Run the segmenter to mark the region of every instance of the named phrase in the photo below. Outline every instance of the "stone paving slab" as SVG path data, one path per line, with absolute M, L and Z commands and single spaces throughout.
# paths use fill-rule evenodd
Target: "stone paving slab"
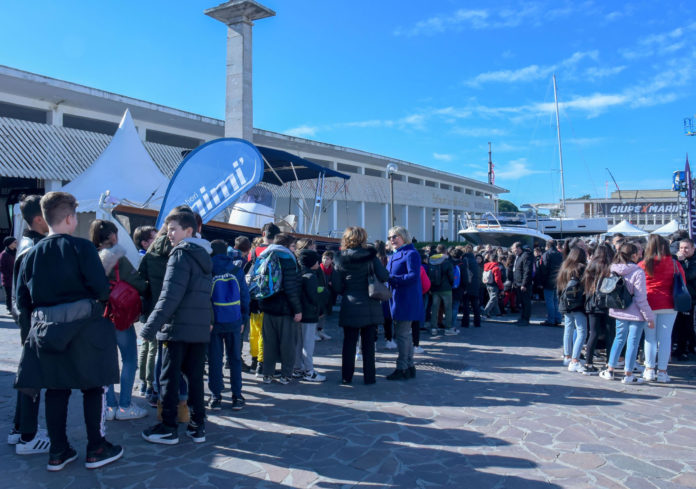
M 632 386 L 567 372 L 560 362 L 562 329 L 538 326 L 518 327 L 503 321 L 486 322 L 482 328 L 464 329 L 458 337 L 422 337 L 426 354 L 417 356 L 417 379 L 404 382 L 388 382 L 384 378 L 394 367 L 396 353 L 379 348 L 377 385 L 363 386 L 360 366 L 351 386 L 340 385 L 341 331 L 332 321 L 327 329 L 333 340 L 317 343 L 315 364 L 329 379 L 323 384 L 260 385 L 251 375 L 243 374 L 247 407 L 238 413 L 230 410 L 229 392 L 225 392 L 226 407 L 209 415 L 206 443 L 195 445 L 182 434 L 179 446 L 150 445 L 140 438 L 140 431 L 155 421 L 154 409 L 146 419 L 108 422 L 108 439 L 125 447 L 123 460 L 94 472 L 83 468 L 85 442 L 79 391 L 72 395 L 68 435 L 80 454 L 80 460 L 57 474 L 45 471 L 46 455 L 16 456 L 12 447 L 0 444 L 0 488 L 77 488 L 98 487 L 132 489 L 179 488 L 313 487 L 318 488 L 421 488 L 444 487 L 479 488 L 657 488 L 662 489 L 696 487 L 696 426 L 693 421 L 696 402 L 696 368 L 693 363 L 670 365 L 673 384 Z M 0 424 L 7 432 L 11 425 L 15 395 L 11 385 L 19 356 L 18 330 L 8 318 L 0 318 Z

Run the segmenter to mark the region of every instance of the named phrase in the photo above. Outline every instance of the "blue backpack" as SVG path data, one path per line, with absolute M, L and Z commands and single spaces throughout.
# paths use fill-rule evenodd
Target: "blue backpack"
M 460 268 L 458 264 L 454 264 L 453 271 L 454 269 L 454 281 L 452 286 L 453 290 L 459 287 L 461 282 L 461 272 Z
M 268 298 L 280 291 L 282 287 L 282 272 L 280 262 L 277 253 L 272 252 L 262 253 L 256 260 L 252 268 L 247 277 L 250 297 L 257 300 Z
M 241 306 L 241 295 L 240 286 L 237 277 L 231 273 L 225 273 L 223 274 L 214 276 L 212 282 L 211 299 L 213 307 L 214 319 L 215 323 L 235 323 L 241 321 L 242 317 Z

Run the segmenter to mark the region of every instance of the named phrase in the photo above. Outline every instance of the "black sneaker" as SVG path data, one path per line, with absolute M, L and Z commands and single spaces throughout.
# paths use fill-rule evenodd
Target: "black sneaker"
M 208 404 L 208 408 L 212 410 L 220 410 L 222 407 L 222 400 L 219 398 L 211 397 Z
M 158 404 L 159 396 L 158 398 L 158 393 L 154 392 L 147 398 L 147 402 L 151 408 L 157 408 Z
M 231 409 L 237 411 L 241 410 L 244 408 L 245 404 L 245 399 L 242 397 L 235 397 L 233 396 Z
M 582 368 L 581 373 L 584 375 L 590 376 L 599 375 L 599 369 L 596 367 L 592 365 L 584 365 Z
M 205 430 L 204 426 L 198 426 L 192 423 L 189 423 L 186 429 L 186 435 L 192 438 L 194 443 L 202 443 L 206 441 L 206 437 Z
M 387 380 L 406 380 L 409 378 L 408 375 L 408 370 L 404 370 L 396 369 L 395 371 L 388 375 L 386 377 Z
M 257 368 L 258 364 L 258 358 L 256 357 L 252 357 L 252 359 L 250 367 L 250 371 L 251 371 L 255 372 Z
M 169 427 L 161 423 L 160 423 L 142 431 L 142 438 L 152 443 L 171 445 L 177 444 L 179 441 L 177 427 Z
M 415 378 L 416 376 L 416 370 L 415 366 L 409 366 L 407 372 L 407 378 Z
M 247 364 L 242 361 L 241 370 L 241 371 L 245 373 L 249 373 L 251 370 L 251 366 Z
M 118 445 L 114 445 L 105 440 L 104 440 L 98 449 L 89 451 L 87 453 L 85 465 L 86 469 L 93 469 L 98 468 L 120 459 L 123 455 L 124 451 L 122 447 Z
M 69 446 L 62 453 L 56 454 L 49 454 L 49 460 L 47 466 L 47 471 L 59 471 L 63 469 L 68 463 L 72 462 L 77 459 L 77 453 L 73 447 Z

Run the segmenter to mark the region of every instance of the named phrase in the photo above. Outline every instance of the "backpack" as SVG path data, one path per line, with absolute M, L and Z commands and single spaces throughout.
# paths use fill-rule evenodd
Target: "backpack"
M 241 292 L 239 283 L 237 277 L 231 273 L 224 273 L 213 277 L 212 281 L 211 296 L 211 300 L 213 307 L 214 323 L 235 323 L 241 321 L 242 317 L 241 306 Z
M 616 273 L 612 272 L 610 276 L 602 279 L 596 293 L 596 299 L 598 307 L 605 309 L 613 308 L 614 309 L 625 309 L 630 306 L 633 300 L 633 296 L 629 291 L 623 278 Z
M 110 281 L 111 289 L 109 297 L 104 313 L 104 317 L 109 319 L 118 331 L 126 331 L 139 317 L 142 310 L 142 305 L 140 295 L 136 289 L 126 282 L 120 280 L 119 269 L 118 264 L 114 267 L 116 280 Z
M 484 270 L 483 274 L 482 275 L 482 283 L 486 285 L 494 285 L 495 283 L 495 278 L 494 274 L 492 270 Z
M 458 288 L 460 286 L 461 280 L 461 272 L 460 268 L 458 264 L 454 264 L 453 268 L 454 274 L 454 281 L 452 287 L 454 289 Z
M 282 274 L 280 261 L 276 253 L 271 251 L 263 254 L 256 259 L 252 268 L 247 277 L 249 288 L 250 298 L 259 300 L 270 297 L 278 292 L 282 287 Z
M 559 312 L 570 312 L 585 308 L 584 307 L 584 291 L 580 279 L 573 276 L 559 296 Z
M 438 287 L 442 284 L 442 263 L 438 264 L 433 264 L 431 263 L 428 270 L 428 278 L 430 278 L 431 288 Z

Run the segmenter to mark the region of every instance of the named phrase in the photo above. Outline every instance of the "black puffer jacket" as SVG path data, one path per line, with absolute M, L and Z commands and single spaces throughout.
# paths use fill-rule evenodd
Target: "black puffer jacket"
M 301 272 L 301 293 L 302 323 L 317 323 L 322 305 L 318 291 L 319 283 L 317 274 L 313 269 L 302 267 Z
M 273 244 L 267 247 L 264 253 L 269 252 L 277 253 L 281 267 L 282 274 L 281 285 L 281 290 L 269 297 L 260 301 L 260 308 L 261 312 L 277 316 L 293 316 L 302 312 L 302 308 L 300 299 L 301 285 L 301 280 L 297 264 L 296 259 L 290 250 L 282 246 Z
M 149 316 L 158 300 L 161 293 L 167 266 L 168 259 L 173 247 L 166 234 L 158 237 L 150 246 L 140 263 L 138 271 L 142 278 L 147 281 L 148 287 L 144 294 L 143 315 Z
M 479 266 L 473 253 L 465 253 L 463 256 L 463 262 L 466 262 L 466 269 L 468 282 L 465 293 L 471 296 L 475 296 L 479 294 L 479 290 L 482 283 L 482 274 L 483 272 L 480 266 Z
M 533 260 L 531 251 L 528 248 L 523 249 L 522 254 L 517 257 L 514 266 L 513 281 L 515 286 L 521 287 L 523 286 L 530 290 L 532 286 L 532 270 Z
M 339 327 L 362 327 L 381 324 L 384 318 L 380 301 L 369 299 L 368 290 L 368 264 L 372 263 L 376 277 L 383 282 L 388 282 L 389 274 L 376 255 L 376 250 L 372 248 L 355 248 L 341 251 L 336 258 L 336 272 L 332 287 L 338 294 L 342 294 L 342 299 L 339 320 Z
M 692 305 L 696 303 L 696 253 L 690 257 L 689 257 L 684 260 L 680 260 L 679 262 L 682 266 L 685 275 L 687 288 L 691 296 L 692 300 Z
M 151 340 L 156 338 L 161 341 L 178 341 L 192 343 L 208 343 L 210 338 L 210 328 L 212 313 L 210 297 L 212 285 L 212 261 L 210 256 L 211 248 L 208 241 L 198 238 L 186 238 L 173 248 L 167 264 L 162 291 L 153 311 L 150 315 L 140 334 L 143 338 Z
M 541 283 L 544 289 L 549 290 L 556 290 L 556 280 L 563 261 L 563 255 L 554 248 L 551 248 L 543 253 L 538 271 L 541 275 Z
M 36 308 L 31 315 L 32 326 L 25 342 L 15 382 L 15 387 L 28 395 L 37 394 L 41 388 L 60 389 L 86 389 L 119 383 L 119 373 L 115 330 L 112 323 L 103 317 L 104 306 L 91 299 L 85 299 L 75 302 L 53 306 Z

